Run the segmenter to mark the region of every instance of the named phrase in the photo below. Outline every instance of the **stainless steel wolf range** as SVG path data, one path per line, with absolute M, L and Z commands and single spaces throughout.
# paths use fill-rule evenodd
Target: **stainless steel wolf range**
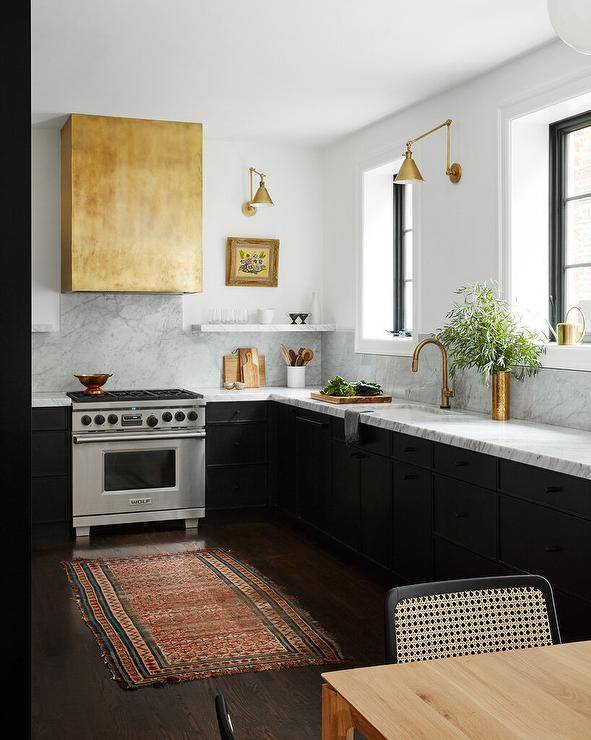
M 205 404 L 200 394 L 180 389 L 166 390 L 142 390 L 105 392 L 99 396 L 90 396 L 82 392 L 67 393 L 72 400 L 72 445 L 73 521 L 77 536 L 88 536 L 90 527 L 96 525 L 180 519 L 185 519 L 185 527 L 197 527 L 199 518 L 204 517 L 205 495 Z

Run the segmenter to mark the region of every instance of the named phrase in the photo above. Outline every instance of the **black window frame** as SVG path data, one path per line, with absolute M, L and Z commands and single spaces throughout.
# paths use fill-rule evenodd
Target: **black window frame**
M 395 335 L 412 336 L 412 331 L 408 329 L 405 324 L 405 272 L 404 249 L 404 235 L 413 230 L 411 226 L 405 229 L 405 208 L 406 186 L 393 181 L 393 269 L 394 273 L 393 280 L 394 299 L 393 304 L 393 328 L 391 333 Z
M 558 322 L 563 321 L 567 307 L 565 305 L 566 249 L 566 206 L 569 201 L 589 197 L 591 193 L 568 197 L 566 196 L 567 180 L 567 163 L 566 144 L 569 133 L 591 126 L 591 110 L 549 124 L 549 162 L 550 166 L 549 181 L 549 279 L 549 312 L 551 324 L 555 326 Z

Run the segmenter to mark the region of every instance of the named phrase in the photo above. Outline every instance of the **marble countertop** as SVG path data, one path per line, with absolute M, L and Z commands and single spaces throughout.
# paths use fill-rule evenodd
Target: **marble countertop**
M 457 410 L 443 411 L 435 406 L 395 400 L 390 404 L 335 405 L 309 398 L 311 389 L 292 389 L 280 387 L 267 387 L 259 389 L 234 390 L 195 388 L 208 402 L 273 400 L 343 418 L 346 407 L 362 412 L 362 423 L 427 439 L 591 480 L 591 432 L 563 427 L 513 420 L 506 422 L 494 422 L 486 415 Z M 62 393 L 34 393 L 33 406 L 70 405 L 70 399 Z
M 32 407 L 44 407 L 67 406 L 71 406 L 71 399 L 63 392 L 34 392 L 32 395 Z
M 504 422 L 492 421 L 487 415 L 458 410 L 444 411 L 435 406 L 395 400 L 390 404 L 361 404 L 353 406 L 331 404 L 310 398 L 310 389 L 273 388 L 234 391 L 201 389 L 207 401 L 273 400 L 343 418 L 346 407 L 362 412 L 361 422 L 374 426 L 460 447 L 591 480 L 591 432 L 562 427 L 515 420 Z

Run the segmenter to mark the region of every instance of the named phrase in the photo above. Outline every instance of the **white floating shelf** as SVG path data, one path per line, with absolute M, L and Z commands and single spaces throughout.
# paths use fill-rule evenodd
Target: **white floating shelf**
M 193 324 L 190 331 L 195 334 L 200 333 L 224 333 L 247 332 L 255 333 L 260 332 L 322 332 L 335 331 L 335 326 L 331 324 L 256 324 L 238 323 L 234 324 L 212 323 L 207 324 Z

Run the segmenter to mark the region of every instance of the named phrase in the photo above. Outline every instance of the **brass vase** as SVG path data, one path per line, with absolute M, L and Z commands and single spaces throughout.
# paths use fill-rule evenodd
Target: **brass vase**
M 492 419 L 504 421 L 510 419 L 510 371 L 497 371 L 492 373 Z

